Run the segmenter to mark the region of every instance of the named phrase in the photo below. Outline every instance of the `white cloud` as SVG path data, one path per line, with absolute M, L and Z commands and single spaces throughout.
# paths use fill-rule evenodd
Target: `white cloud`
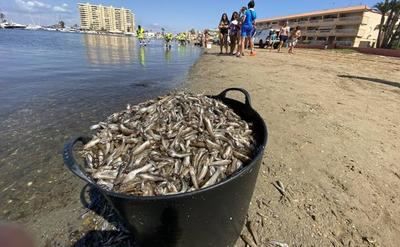
M 42 9 L 47 9 L 51 8 L 51 5 L 38 1 L 34 0 L 30 1 L 32 0 L 27 1 L 21 0 L 15 0 L 16 3 L 21 9 L 30 11 L 34 11 Z
M 44 10 L 51 10 L 58 13 L 69 13 L 68 4 L 66 3 L 61 4 L 63 5 L 58 6 L 54 6 L 35 0 L 15 0 L 16 3 L 18 7 L 22 10 L 32 12 L 40 12 Z
M 63 6 L 54 6 L 53 9 L 53 11 L 58 12 L 64 13 L 69 12 L 67 8 Z

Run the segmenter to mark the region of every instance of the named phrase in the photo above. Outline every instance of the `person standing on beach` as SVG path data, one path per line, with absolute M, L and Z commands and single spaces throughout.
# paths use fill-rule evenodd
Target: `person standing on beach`
M 299 26 L 297 26 L 291 33 L 290 39 L 289 42 L 289 48 L 288 52 L 289 54 L 293 54 L 294 47 L 297 45 L 298 40 L 301 36 L 301 31 Z
M 245 12 L 247 11 L 247 7 L 243 6 L 239 12 L 239 25 L 241 26 L 243 23 L 245 16 Z
M 228 17 L 226 13 L 224 13 L 221 18 L 219 25 L 220 37 L 220 54 L 223 54 L 223 47 L 225 47 L 225 51 L 227 55 L 228 52 L 228 41 L 229 23 L 230 25 Z
M 237 50 L 238 53 L 240 50 L 240 45 L 241 33 L 241 29 L 243 25 L 245 17 L 245 14 L 247 10 L 247 7 L 243 6 L 239 12 L 239 25 L 240 29 L 239 34 L 239 38 L 238 42 L 239 42 Z M 246 41 L 245 43 L 245 47 L 249 46 L 248 45 Z M 247 42 L 247 39 L 246 40 Z
M 202 41 L 204 49 L 205 48 L 207 48 L 209 36 L 208 29 L 205 29 L 203 35 L 203 41 Z
M 285 22 L 282 27 L 281 27 L 279 32 L 280 38 L 280 43 L 278 48 L 278 52 L 280 52 L 283 45 L 284 44 L 287 42 L 289 35 L 290 31 L 290 27 L 288 26 L 286 22 Z
M 232 15 L 230 24 L 229 28 L 230 42 L 230 54 L 233 55 L 236 47 L 238 45 L 240 36 L 239 35 L 240 31 L 239 20 L 239 13 L 235 11 Z
M 255 3 L 253 0 L 248 3 L 248 8 L 245 13 L 242 24 L 241 29 L 241 30 L 240 50 L 237 54 L 238 58 L 242 55 L 244 55 L 245 41 L 247 39 L 250 45 L 251 53 L 250 51 L 250 56 L 255 56 L 254 45 L 254 44 L 252 40 L 252 33 L 256 18 L 256 13 L 254 9 L 255 5 Z

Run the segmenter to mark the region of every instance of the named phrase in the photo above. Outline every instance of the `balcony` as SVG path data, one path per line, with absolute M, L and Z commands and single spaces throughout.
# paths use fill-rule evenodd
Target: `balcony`
M 335 35 L 334 32 L 334 30 L 304 30 L 303 33 L 303 35 L 310 36 L 321 36 L 323 37 L 328 36 Z
M 338 18 L 327 18 L 323 19 L 323 22 L 328 23 L 335 23 Z
M 358 34 L 358 30 L 356 29 L 336 29 L 335 32 L 337 36 L 357 36 Z
M 303 31 L 304 35 L 311 36 L 316 34 L 317 32 L 317 30 L 305 30 Z
M 322 19 L 310 19 L 309 22 L 312 23 L 320 23 Z
M 309 44 L 314 45 L 322 45 L 326 44 L 326 40 L 311 40 L 310 39 Z
M 351 17 L 342 17 L 338 18 L 337 23 L 338 24 L 361 24 L 362 22 L 362 17 L 360 16 L 353 16 Z
M 331 35 L 333 32 L 333 30 L 325 29 L 327 30 L 318 30 L 318 34 L 322 36 Z

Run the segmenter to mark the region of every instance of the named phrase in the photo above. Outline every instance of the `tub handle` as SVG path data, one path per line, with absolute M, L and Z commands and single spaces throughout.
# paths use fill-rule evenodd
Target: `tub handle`
M 73 148 L 77 142 L 82 142 L 82 144 L 85 144 L 90 141 L 90 137 L 84 137 L 80 136 L 82 137 L 77 137 L 72 139 L 69 141 L 64 145 L 63 156 L 64 164 L 76 175 L 83 180 L 88 183 L 93 184 L 93 181 L 92 181 L 82 172 L 81 167 L 76 161 L 73 155 Z
M 226 94 L 230 91 L 238 91 L 244 94 L 245 96 L 245 105 L 251 107 L 251 99 L 250 95 L 245 89 L 241 88 L 228 88 L 221 92 L 217 97 L 222 98 L 226 98 Z

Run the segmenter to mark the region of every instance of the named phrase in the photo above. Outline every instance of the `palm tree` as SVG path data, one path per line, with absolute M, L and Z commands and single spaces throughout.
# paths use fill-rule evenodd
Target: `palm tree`
M 400 30 L 398 23 L 400 18 L 400 0 L 392 0 L 390 5 L 391 11 L 387 21 L 387 33 L 386 31 L 383 41 L 384 46 L 385 44 L 385 48 L 392 48 L 392 44 L 393 45 L 396 38 L 399 34 Z M 397 29 L 396 27 L 397 24 Z
M 65 22 L 63 21 L 59 21 L 58 26 L 60 28 L 65 28 Z
M 382 14 L 381 21 L 379 28 L 378 38 L 377 43 L 377 48 L 390 48 L 395 41 L 397 36 L 400 34 L 400 30 L 399 26 L 396 26 L 400 18 L 400 0 L 384 0 L 386 1 L 377 3 L 374 7 Z
M 374 5 L 374 8 L 380 12 L 382 16 L 381 15 L 381 20 L 380 22 L 378 35 L 377 42 L 377 48 L 380 48 L 382 43 L 382 35 L 385 30 L 385 17 L 386 15 L 390 10 L 389 0 L 385 0 L 384 2 L 378 2 L 378 3 Z

